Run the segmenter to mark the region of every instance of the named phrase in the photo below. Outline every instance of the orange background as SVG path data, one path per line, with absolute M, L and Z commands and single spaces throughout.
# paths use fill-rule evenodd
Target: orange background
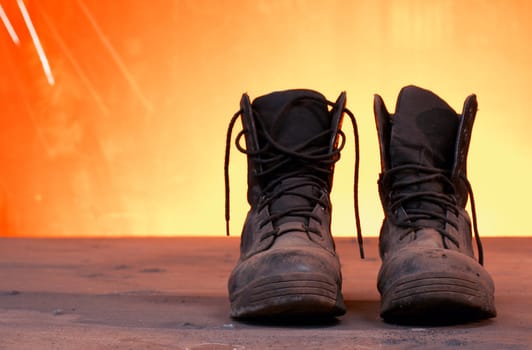
M 530 1 L 380 0 L 376 1 L 262 0 L 251 1 L 165 0 L 144 1 L 126 0 L 0 0 L 1 5 L 19 40 L 10 35 L 5 24 L 0 24 L 0 231 L 4 235 L 59 236 L 174 235 L 224 235 L 223 160 L 227 123 L 239 106 L 240 95 L 247 91 L 252 98 L 279 89 L 306 88 L 318 90 L 334 101 L 341 91 L 347 91 L 348 106 L 357 116 L 361 138 L 360 204 L 364 234 L 376 236 L 383 216 L 378 199 L 376 182 L 379 171 L 378 149 L 372 109 L 373 93 L 381 94 L 392 112 L 399 88 L 410 83 L 434 90 L 460 112 L 464 98 L 471 93 L 478 94 L 479 106 L 469 157 L 469 177 L 475 193 L 481 235 L 532 235 L 532 226 L 525 220 L 530 215 L 531 177 L 532 26 Z M 333 228 L 336 235 L 354 235 L 352 188 L 354 154 L 351 137 L 337 167 L 332 198 L 334 206 Z M 247 208 L 245 159 L 233 146 L 231 162 L 232 233 L 238 235 Z M 53 81 L 46 74 L 21 12 L 21 3 L 26 7 L 48 60 Z M 347 134 L 351 134 L 349 123 L 344 123 Z

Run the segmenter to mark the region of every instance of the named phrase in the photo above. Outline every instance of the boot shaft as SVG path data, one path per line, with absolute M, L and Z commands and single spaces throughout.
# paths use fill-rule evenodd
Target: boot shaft
M 456 121 L 451 118 L 439 121 L 439 127 L 431 126 L 432 132 L 437 133 L 446 128 L 447 134 L 441 141 L 441 147 L 446 150 L 434 150 L 438 155 L 431 158 L 441 158 L 429 160 L 429 164 L 417 164 L 431 166 L 442 170 L 452 185 L 452 189 L 442 188 L 441 190 L 454 196 L 458 205 L 464 209 L 468 199 L 467 166 L 467 158 L 473 125 L 477 109 L 477 100 L 475 95 L 470 95 L 465 100 L 462 113 L 458 115 L 449 107 L 446 112 L 456 114 Z M 389 113 L 380 95 L 375 95 L 374 104 L 374 110 L 379 142 L 381 163 L 381 184 L 379 188 L 381 200 L 384 204 L 389 202 L 389 185 L 382 182 L 383 175 L 396 166 L 397 161 L 393 158 L 392 131 L 397 113 L 393 115 Z M 424 111 L 415 117 L 422 117 L 423 113 L 431 114 L 436 118 L 440 117 L 432 106 L 426 106 Z M 417 150 L 412 150 L 413 154 L 427 149 L 426 145 L 419 144 Z M 425 90 L 421 91 L 433 97 L 439 98 L 431 92 Z M 406 89 L 421 89 L 410 86 L 403 89 L 402 93 Z M 401 107 L 398 100 L 398 110 Z M 405 138 L 410 137 L 406 134 Z
M 334 165 L 339 158 L 339 152 L 338 147 L 339 139 L 338 135 L 341 127 L 346 100 L 345 93 L 341 94 L 331 110 L 325 97 L 317 92 L 309 90 L 287 90 L 273 93 L 256 98 L 252 104 L 247 94 L 243 95 L 240 104 L 242 115 L 243 134 L 245 138 L 248 168 L 248 202 L 253 206 L 269 185 L 283 177 L 295 177 L 303 175 L 311 175 L 321 179 L 327 191 L 332 189 Z
M 444 101 L 432 92 L 413 86 L 409 86 L 402 89 L 399 95 L 396 110 L 393 115 L 388 112 L 380 96 L 375 96 L 374 106 L 380 149 L 382 171 L 379 178 L 379 192 L 385 215 L 385 219 L 381 229 L 379 243 L 381 258 L 405 245 L 426 245 L 459 251 L 473 258 L 471 221 L 465 207 L 469 197 L 473 194 L 466 176 L 466 163 L 472 128 L 477 108 L 476 95 L 469 96 L 465 101 L 462 114 L 458 114 Z M 476 239 L 479 262 L 483 262 L 483 255 L 477 227 L 474 201 L 471 197 L 474 234 Z

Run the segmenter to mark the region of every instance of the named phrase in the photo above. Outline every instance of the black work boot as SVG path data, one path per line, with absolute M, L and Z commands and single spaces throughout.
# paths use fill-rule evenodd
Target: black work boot
M 380 96 L 375 95 L 374 108 L 380 146 L 382 172 L 379 179 L 379 192 L 385 215 L 380 234 L 379 246 L 382 263 L 378 278 L 378 289 L 382 296 L 381 315 L 384 320 L 397 323 L 456 323 L 496 316 L 494 301 L 494 282 L 482 265 L 482 249 L 476 228 L 476 217 L 471 187 L 466 177 L 466 160 L 474 118 L 477 110 L 476 95 L 471 95 L 466 99 L 462 114 L 458 115 L 447 103 L 430 91 L 413 86 L 407 86 L 402 89 L 398 97 L 395 114 L 389 114 Z M 471 199 L 474 229 L 479 261 L 475 259 L 472 243 L 471 222 L 465 208 L 469 195 Z
M 332 186 L 334 163 L 339 159 L 345 138 L 340 128 L 345 108 L 345 93 L 341 94 L 336 103 L 329 102 L 319 93 L 309 90 L 289 90 L 269 94 L 258 98 L 251 103 L 247 94 L 242 97 L 240 110 L 232 119 L 228 133 L 228 148 L 234 123 L 241 116 L 243 129 L 236 139 L 237 148 L 248 156 L 248 201 L 251 207 L 244 224 L 241 239 L 240 258 L 229 279 L 228 286 L 232 316 L 238 318 L 254 318 L 314 316 L 336 316 L 346 313 L 341 291 L 341 274 L 339 261 L 330 231 L 331 207 L 329 196 Z M 229 151 L 227 147 L 226 152 L 226 186 L 228 185 L 227 170 Z M 245 148 L 239 144 L 241 137 L 245 137 Z M 226 206 L 226 218 L 228 221 L 228 210 Z

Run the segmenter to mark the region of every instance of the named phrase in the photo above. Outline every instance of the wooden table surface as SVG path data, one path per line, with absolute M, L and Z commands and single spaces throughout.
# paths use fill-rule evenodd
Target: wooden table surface
M 0 349 L 261 349 L 265 348 L 346 349 L 532 349 L 532 238 L 484 238 L 485 265 L 495 280 L 498 317 L 492 320 L 452 326 L 430 327 L 397 326 L 384 323 L 378 316 L 379 296 L 375 286 L 379 263 L 376 238 L 365 239 L 366 260 L 359 259 L 357 246 L 349 239 L 337 237 L 336 242 L 342 265 L 344 296 L 348 310 L 347 314 L 336 321 L 322 324 L 299 324 L 243 323 L 230 318 L 226 284 L 227 278 L 238 257 L 239 237 L 202 238 L 49 239 L 0 238 Z

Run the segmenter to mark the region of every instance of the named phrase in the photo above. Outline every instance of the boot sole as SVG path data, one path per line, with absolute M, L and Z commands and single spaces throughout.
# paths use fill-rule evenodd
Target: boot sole
M 414 276 L 401 279 L 395 283 L 382 295 L 381 310 L 381 317 L 388 322 L 406 324 L 438 324 L 459 323 L 488 318 L 496 316 L 493 290 L 476 280 L 471 280 L 468 275 L 446 274 L 432 274 Z
M 345 307 L 339 284 L 324 275 L 299 273 L 263 278 L 250 284 L 231 296 L 231 316 L 237 318 L 257 318 L 300 317 L 304 316 L 315 317 L 331 317 L 343 315 L 345 311 Z

